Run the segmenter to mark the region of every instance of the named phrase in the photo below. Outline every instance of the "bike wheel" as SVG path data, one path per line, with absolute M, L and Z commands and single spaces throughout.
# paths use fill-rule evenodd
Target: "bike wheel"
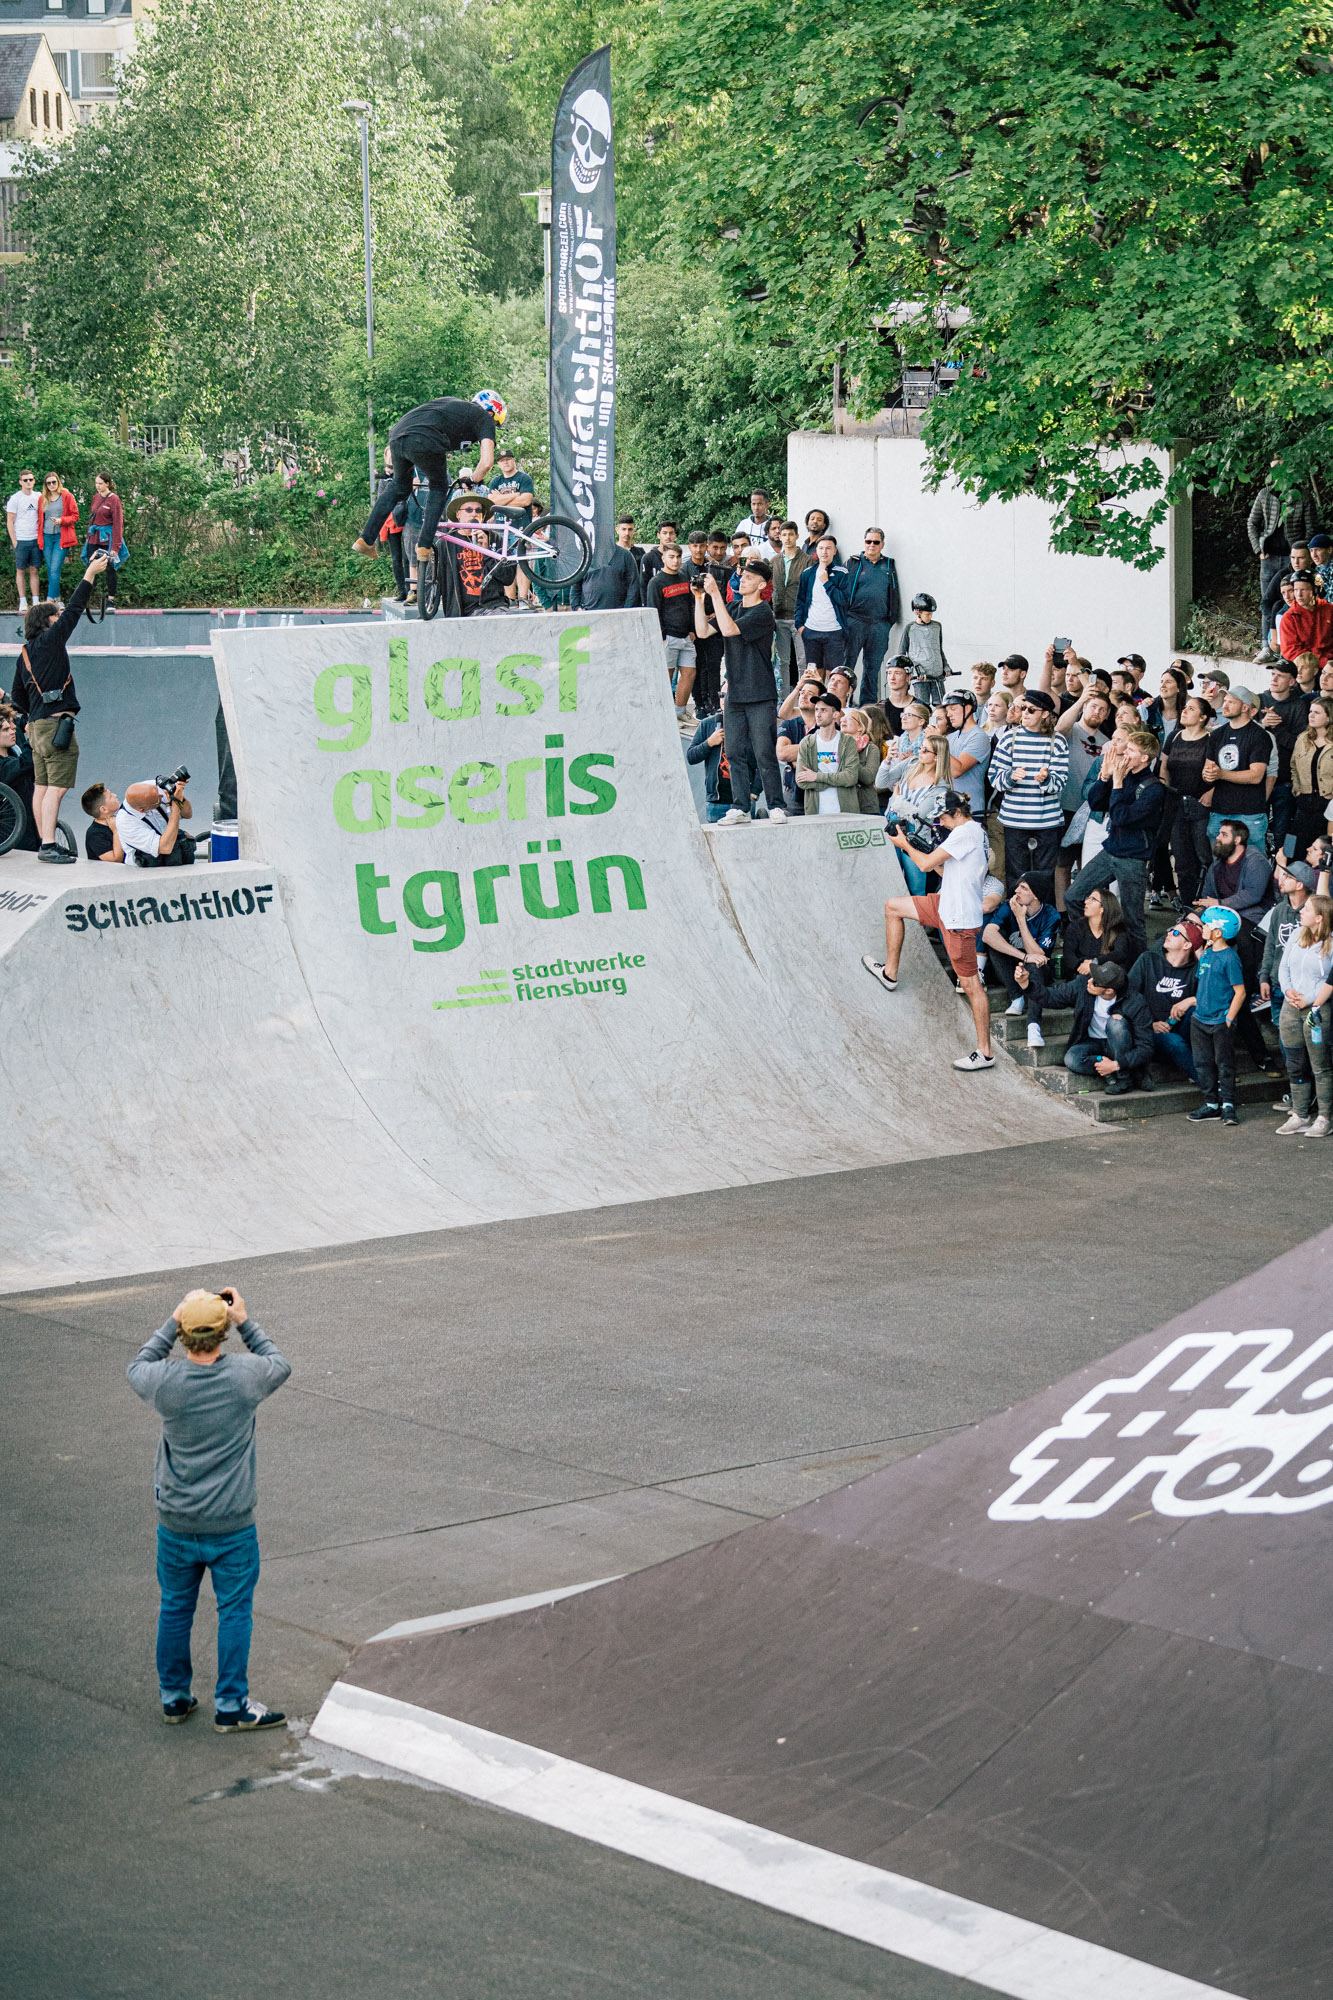
M 58 821 L 54 845 L 59 849 L 63 849 L 77 859 L 78 855 L 77 841 L 73 832 L 64 821 Z
M 553 591 L 570 587 L 584 576 L 591 562 L 592 548 L 588 535 L 580 524 L 566 517 L 549 514 L 538 517 L 525 532 L 527 552 L 518 558 L 518 566 L 531 581 Z M 534 549 L 533 542 L 542 545 Z
M 439 557 L 433 553 L 428 559 L 418 559 L 417 604 L 419 619 L 430 621 L 436 616 L 440 608 L 440 587 L 438 569 Z
M 27 814 L 21 798 L 8 785 L 0 784 L 0 855 L 9 851 L 22 836 L 26 826 Z

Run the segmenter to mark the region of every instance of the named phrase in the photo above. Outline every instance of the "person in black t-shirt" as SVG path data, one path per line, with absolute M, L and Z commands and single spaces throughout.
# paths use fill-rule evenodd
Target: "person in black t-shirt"
M 707 620 L 707 632 L 701 636 L 697 621 L 695 628 L 695 659 L 696 671 L 693 693 L 696 715 L 711 714 L 720 711 L 724 641 L 712 620 Z M 725 589 L 730 566 L 726 563 L 727 537 L 724 530 L 715 529 L 705 539 L 697 534 L 690 539 L 690 557 L 682 569 L 695 595 L 694 587 L 711 571 Z
M 467 539 L 473 546 L 462 548 L 449 544 L 448 552 L 457 572 L 461 615 L 504 612 L 508 609 L 507 587 L 513 585 L 517 572 L 515 562 L 494 562 L 491 558 L 492 544 L 482 525 L 494 510 L 487 494 L 459 495 L 449 504 L 446 517 L 464 531 L 473 530 Z
M 1243 819 L 1257 850 L 1263 852 L 1267 831 L 1267 771 L 1275 747 L 1271 735 L 1254 720 L 1259 704 L 1254 692 L 1243 686 L 1227 689 L 1222 698 L 1223 725 L 1211 733 L 1201 779 L 1211 789 L 1203 795 L 1209 810 L 1208 838 L 1214 841 L 1224 819 Z
M 483 391 L 471 402 L 455 397 L 440 397 L 408 411 L 390 430 L 388 443 L 392 456 L 393 478 L 386 482 L 353 549 L 361 555 L 375 555 L 380 529 L 398 504 L 412 499 L 414 470 L 430 483 L 417 550 L 418 560 L 430 554 L 450 486 L 447 456 L 469 442 L 480 444 L 474 478 L 483 484 L 494 466 L 496 421 L 504 422 L 504 405 L 491 392 Z
M 669 676 L 672 682 L 678 722 L 684 723 L 695 672 L 694 611 L 690 581 L 682 573 L 681 550 L 673 542 L 662 549 L 662 565 L 647 584 L 646 597 L 648 608 L 656 611 L 663 639 Z
M 115 818 L 122 802 L 109 788 L 100 782 L 86 789 L 81 798 L 81 807 L 93 822 L 85 833 L 85 852 L 89 861 L 101 861 L 123 864 L 126 857 L 115 824 Z
M 734 805 L 721 824 L 736 824 L 748 818 L 746 788 L 742 775 L 754 760 L 771 821 L 787 820 L 776 749 L 777 691 L 772 659 L 775 622 L 770 605 L 763 601 L 763 592 L 772 584 L 769 563 L 757 558 L 747 562 L 740 575 L 740 601 L 735 614 L 727 608 L 722 587 L 711 573 L 703 579 L 703 594 L 695 596 L 696 632 L 705 636 L 710 618 L 724 638 L 727 678 L 727 697 L 725 713 L 726 751 L 731 770 Z

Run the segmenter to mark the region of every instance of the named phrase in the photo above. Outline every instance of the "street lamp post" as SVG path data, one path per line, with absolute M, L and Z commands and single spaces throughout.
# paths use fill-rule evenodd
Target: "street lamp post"
M 373 364 L 374 354 L 373 284 L 372 271 L 372 239 L 369 164 L 369 105 L 363 101 L 351 100 L 343 102 L 342 109 L 357 116 L 360 139 L 363 209 L 364 257 L 366 321 L 366 342 L 368 363 Z M 368 379 L 367 406 L 368 458 L 370 498 L 374 502 L 377 476 L 372 388 Z

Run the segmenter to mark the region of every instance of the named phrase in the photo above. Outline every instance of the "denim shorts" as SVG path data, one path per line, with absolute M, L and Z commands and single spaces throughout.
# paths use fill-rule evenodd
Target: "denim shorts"
M 37 539 L 16 542 L 15 547 L 15 570 L 39 566 L 41 558 L 41 545 Z

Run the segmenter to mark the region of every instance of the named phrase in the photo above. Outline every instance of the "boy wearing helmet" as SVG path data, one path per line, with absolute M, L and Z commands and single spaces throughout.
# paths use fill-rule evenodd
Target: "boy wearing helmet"
M 494 465 L 496 425 L 505 422 L 506 411 L 501 397 L 483 389 L 471 402 L 455 397 L 440 397 L 408 411 L 389 431 L 393 476 L 386 482 L 353 550 L 361 555 L 374 555 L 380 529 L 396 506 L 412 498 L 414 471 L 430 483 L 417 550 L 418 560 L 430 555 L 450 485 L 448 454 L 473 441 L 481 444 L 473 479 L 484 484 Z
M 1235 910 L 1215 904 L 1203 911 L 1200 921 L 1206 945 L 1199 958 L 1196 993 L 1190 1020 L 1191 1047 L 1204 1101 L 1188 1115 L 1191 1122 L 1219 1121 L 1232 1126 L 1239 1124 L 1235 1107 L 1235 1056 L 1234 1023 L 1245 1002 L 1246 986 L 1241 960 L 1233 945 L 1240 930 L 1240 918 Z
M 903 633 L 902 652 L 911 663 L 912 697 L 936 707 L 943 701 L 948 663 L 943 650 L 942 629 L 935 620 L 936 599 L 922 591 L 912 598 L 912 620 Z

